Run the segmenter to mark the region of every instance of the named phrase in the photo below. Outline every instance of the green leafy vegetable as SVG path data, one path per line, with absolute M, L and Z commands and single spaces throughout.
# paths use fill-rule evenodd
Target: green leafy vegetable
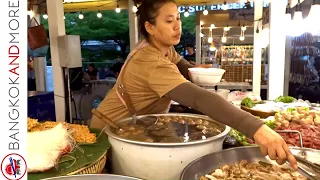
M 275 129 L 276 128 L 276 124 L 274 120 L 268 120 L 270 121 L 266 121 L 265 124 L 272 129 Z
M 297 111 L 297 108 L 287 108 L 287 112 L 290 112 Z
M 233 137 L 235 139 L 241 144 L 245 146 L 249 146 L 254 144 L 252 144 L 248 143 L 246 136 L 244 135 L 240 132 L 234 129 L 231 129 L 230 133 L 229 131 L 229 136 Z M 276 127 L 275 121 L 273 120 L 268 120 L 270 121 L 266 121 L 265 124 L 272 129 L 275 129 Z
M 245 146 L 251 145 L 247 142 L 246 138 L 247 137 L 238 131 L 233 129 L 231 129 L 230 133 L 229 131 L 229 136 L 230 136 L 234 138 L 241 144 Z
M 248 98 L 243 99 L 241 103 L 241 105 L 249 108 L 252 108 L 255 104 L 253 100 L 247 97 Z
M 290 103 L 291 103 L 296 100 L 294 97 L 288 96 L 280 96 L 273 101 L 277 102 Z
M 292 112 L 297 111 L 298 108 L 296 107 L 292 108 L 287 108 L 286 112 L 287 111 L 288 112 Z M 302 107 L 301 106 L 302 110 L 306 111 L 310 111 L 310 107 Z

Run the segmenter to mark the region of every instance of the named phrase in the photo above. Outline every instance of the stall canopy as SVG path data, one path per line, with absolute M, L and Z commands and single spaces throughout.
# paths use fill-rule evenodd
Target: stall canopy
M 60 1 L 64 1 L 64 11 L 67 12 L 91 11 L 106 10 L 112 10 L 116 8 L 118 4 L 121 9 L 127 9 L 128 7 L 128 0 L 62 0 Z M 225 0 L 176 0 L 177 5 L 197 5 L 216 4 L 223 4 Z M 46 0 L 28 0 L 30 6 L 33 5 L 39 5 L 39 13 L 46 13 Z M 241 2 L 241 0 L 229 0 L 226 2 L 230 3 L 237 2 Z

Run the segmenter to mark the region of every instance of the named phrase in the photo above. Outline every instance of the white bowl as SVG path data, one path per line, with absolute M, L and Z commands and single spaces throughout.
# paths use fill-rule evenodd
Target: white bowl
M 228 101 L 228 98 L 230 90 L 226 89 L 218 89 L 217 91 L 214 89 L 206 89 L 210 91 L 210 92 L 214 92 L 221 96 L 226 100 Z
M 187 70 L 189 70 L 191 77 L 191 81 L 196 84 L 202 86 L 214 86 L 221 81 L 222 77 L 225 72 L 225 70 L 224 69 L 214 68 L 190 68 Z

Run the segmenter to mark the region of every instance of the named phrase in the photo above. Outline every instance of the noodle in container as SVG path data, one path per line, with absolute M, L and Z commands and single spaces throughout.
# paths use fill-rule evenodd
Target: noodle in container
M 221 81 L 222 77 L 225 72 L 225 70 L 224 69 L 214 68 L 190 68 L 188 69 L 191 76 L 191 81 L 196 84 L 202 86 L 214 86 Z

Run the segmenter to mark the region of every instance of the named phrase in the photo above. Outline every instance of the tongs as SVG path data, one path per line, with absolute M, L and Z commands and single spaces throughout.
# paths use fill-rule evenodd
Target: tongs
M 294 155 L 293 155 L 297 161 L 299 163 L 297 164 L 298 168 L 297 171 L 301 174 L 306 177 L 310 180 L 320 180 L 320 165 L 315 164 L 311 162 L 300 156 Z M 299 132 L 301 131 L 293 130 L 276 130 L 276 132 L 281 133 L 296 133 L 299 135 L 300 143 L 300 147 L 303 148 L 303 143 L 302 134 Z M 301 164 L 310 169 L 308 170 L 301 166 Z M 286 163 L 289 165 L 291 164 L 287 161 Z M 303 156 L 306 154 L 300 154 Z M 308 171 L 311 170 L 312 172 Z
M 320 165 L 315 164 L 299 156 L 294 155 L 298 163 L 298 167 L 297 171 L 301 174 L 306 177 L 310 180 L 320 180 Z M 301 166 L 301 164 L 309 168 L 311 171 L 308 170 Z M 286 163 L 289 164 L 289 162 Z

